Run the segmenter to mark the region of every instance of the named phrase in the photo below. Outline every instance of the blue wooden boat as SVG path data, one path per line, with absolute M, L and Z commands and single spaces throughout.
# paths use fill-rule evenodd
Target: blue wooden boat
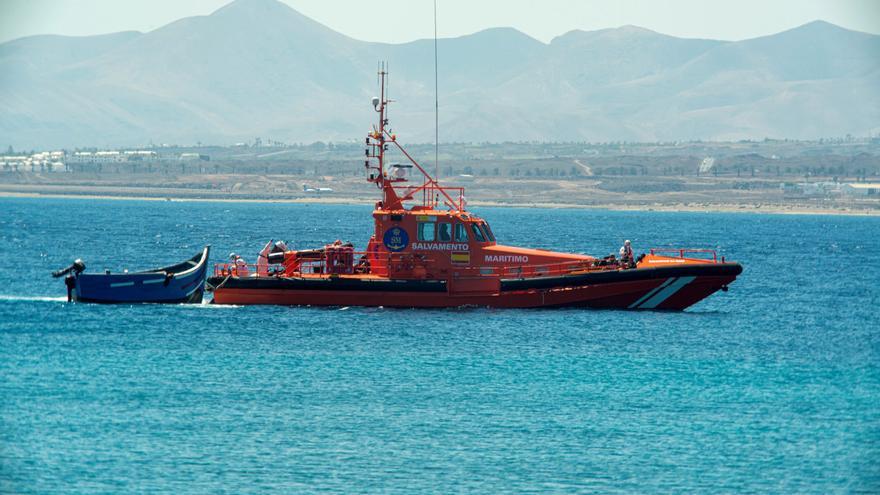
M 210 246 L 206 246 L 202 252 L 183 262 L 169 266 L 146 271 L 127 273 L 83 273 L 86 265 L 80 260 L 76 260 L 71 266 L 53 273 L 56 278 L 64 276 L 68 292 L 68 301 L 103 303 L 201 303 L 204 291 Z

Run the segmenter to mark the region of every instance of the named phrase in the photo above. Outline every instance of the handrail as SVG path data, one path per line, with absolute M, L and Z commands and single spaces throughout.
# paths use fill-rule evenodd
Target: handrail
M 223 263 L 215 263 L 213 272 L 214 276 L 226 276 L 232 274 L 236 274 L 242 266 L 246 268 L 248 274 L 256 274 L 258 271 L 258 265 L 251 263 L 238 264 L 229 262 Z M 268 265 L 272 267 L 280 266 L 279 264 Z
M 413 200 L 415 195 L 419 192 L 423 193 L 422 205 L 436 210 L 438 203 L 434 197 L 436 191 L 457 192 L 458 198 L 457 205 L 454 199 L 452 204 L 444 201 L 447 206 L 456 210 L 463 211 L 466 205 L 464 203 L 464 187 L 454 186 L 442 186 L 432 183 L 426 182 L 420 186 L 408 185 L 392 185 L 391 187 L 397 192 L 403 193 L 402 200 Z
M 579 273 L 616 270 L 620 268 L 619 260 L 605 263 L 598 259 L 580 260 L 550 263 L 538 265 L 489 266 L 452 268 L 454 272 L 468 276 L 512 278 L 530 278 L 565 275 Z
M 305 274 L 310 273 L 327 273 L 326 267 L 329 259 L 328 253 L 325 249 L 317 256 L 313 258 L 301 258 L 296 260 L 296 269 L 291 270 L 294 263 L 289 261 L 284 263 L 275 263 L 263 265 L 252 263 L 236 263 L 232 262 L 214 263 L 214 276 L 225 276 L 231 274 L 238 274 L 242 265 L 246 268 L 248 276 L 254 275 L 271 277 L 293 273 Z M 358 273 L 359 263 L 362 258 L 370 261 L 369 273 L 377 271 L 386 273 L 390 260 L 379 257 L 373 260 L 369 260 L 370 254 L 377 254 L 366 251 L 352 251 L 343 254 L 351 256 L 352 266 L 352 273 Z M 266 267 L 266 272 L 261 274 L 261 267 Z M 278 267 L 284 267 L 279 271 Z
M 685 258 L 685 253 L 711 253 L 713 262 L 718 263 L 716 250 L 710 249 L 702 249 L 680 248 L 651 248 L 649 252 L 652 256 L 658 253 L 678 253 L 678 258 Z M 703 258 L 694 258 L 697 259 L 705 259 Z
M 617 259 L 603 265 L 599 259 L 590 259 L 549 263 L 537 265 L 471 266 L 453 267 L 449 270 L 457 276 L 474 277 L 525 278 L 555 276 L 576 273 L 615 270 L 621 268 Z M 410 271 L 419 265 L 427 270 L 436 260 L 429 256 L 410 253 L 395 253 L 381 252 L 383 256 L 379 256 L 372 260 L 368 273 L 388 274 L 390 269 L 394 271 Z M 239 271 L 238 266 L 246 266 L 248 275 L 265 276 L 276 276 L 288 273 L 290 267 L 282 264 L 263 265 L 269 270 L 263 275 L 257 265 L 252 263 L 238 264 L 226 262 L 214 264 L 214 276 L 225 276 Z M 317 273 L 327 273 L 327 253 L 325 252 L 312 259 L 300 259 L 297 269 L 292 272 L 302 274 Z M 357 258 L 370 255 L 365 251 L 351 251 L 352 257 Z M 283 266 L 284 270 L 277 270 L 278 266 Z
M 307 273 L 309 267 L 312 273 L 325 273 L 329 257 L 326 250 L 321 253 L 320 257 L 303 259 L 299 260 L 299 273 Z M 369 258 L 371 254 L 377 254 L 366 251 L 351 251 L 346 253 L 352 256 L 352 265 L 353 273 L 355 272 L 361 259 L 367 260 L 371 263 L 370 270 L 372 272 L 377 270 L 382 271 L 387 270 L 387 261 L 380 258 L 370 261 Z M 285 266 L 286 271 L 289 267 Z
M 335 271 L 328 266 L 328 252 L 324 251 L 313 258 L 299 258 L 295 266 L 289 263 L 283 264 L 261 265 L 262 269 L 256 264 L 237 264 L 246 267 L 250 276 L 273 276 L 297 274 L 369 274 L 388 276 L 393 273 L 404 274 L 420 270 L 424 273 L 431 273 L 430 268 L 436 260 L 429 256 L 416 253 L 399 253 L 359 251 L 350 251 L 345 254 L 351 256 L 351 266 L 346 262 L 341 271 Z M 614 258 L 606 260 L 596 258 L 592 259 L 556 262 L 534 265 L 471 266 L 450 267 L 452 277 L 529 278 L 559 276 L 580 273 L 620 270 L 622 266 L 619 260 Z M 651 248 L 649 254 L 668 253 L 675 254 L 678 258 L 685 259 L 685 254 L 711 254 L 712 263 L 718 263 L 717 252 L 711 249 L 667 248 Z M 217 263 L 214 268 L 214 276 L 225 276 L 239 271 L 235 263 Z M 358 264 L 362 258 L 369 261 L 369 266 Z M 692 258 L 709 262 L 709 258 Z M 283 270 L 278 270 L 278 266 L 283 266 Z

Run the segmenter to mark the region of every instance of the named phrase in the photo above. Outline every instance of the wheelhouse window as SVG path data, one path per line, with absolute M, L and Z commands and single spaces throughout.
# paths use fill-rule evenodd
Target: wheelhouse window
M 491 242 L 496 242 L 496 241 L 495 237 L 488 224 L 489 223 L 483 222 L 481 225 L 487 239 Z
M 419 241 L 426 241 L 430 242 L 435 240 L 435 224 L 432 222 L 417 222 L 417 236 Z
M 475 238 L 476 242 L 486 242 L 484 236 L 477 223 L 471 223 L 471 228 Z
M 455 242 L 467 243 L 469 241 L 466 226 L 464 223 L 455 223 Z
M 437 224 L 437 237 L 439 241 L 443 242 L 447 242 L 452 241 L 452 224 L 443 222 Z

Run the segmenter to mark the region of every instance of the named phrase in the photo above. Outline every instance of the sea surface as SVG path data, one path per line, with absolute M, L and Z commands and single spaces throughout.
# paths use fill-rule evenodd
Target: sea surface
M 710 247 L 746 268 L 727 293 L 719 293 L 682 313 L 568 309 L 545 310 L 226 307 L 205 304 L 109 306 L 66 303 L 64 284 L 49 274 L 81 256 L 90 270 L 142 269 L 182 260 L 211 243 L 215 262 L 235 251 L 251 261 L 267 239 L 285 239 L 294 248 L 315 247 L 340 238 L 363 248 L 372 229 L 369 206 L 9 198 L 0 200 L 0 379 L 0 493 L 420 493 L 424 492 L 677 493 L 878 493 L 880 484 L 880 218 L 832 216 L 478 208 L 503 243 L 604 255 L 615 251 L 627 237 L 637 252 L 660 246 Z

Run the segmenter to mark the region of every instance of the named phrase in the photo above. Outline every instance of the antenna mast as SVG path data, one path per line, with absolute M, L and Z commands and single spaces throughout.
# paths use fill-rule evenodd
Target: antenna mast
M 376 184 L 383 192 L 383 201 L 377 204 L 377 209 L 395 210 L 404 208 L 404 202 L 414 199 L 414 195 L 421 192 L 423 196 L 423 205 L 433 209 L 439 204 L 441 196 L 446 200 L 442 203 L 457 211 L 464 211 L 463 188 L 450 188 L 458 191 L 458 200 L 454 199 L 444 187 L 412 158 L 410 154 L 397 142 L 396 135 L 389 131 L 388 124 L 387 104 L 393 101 L 388 96 L 387 86 L 388 82 L 387 63 L 379 63 L 378 74 L 380 88 L 379 95 L 372 98 L 372 105 L 378 116 L 378 125 L 374 125 L 365 140 L 365 160 L 364 165 L 368 175 L 367 181 Z M 389 175 L 385 169 L 385 156 L 389 143 L 396 147 L 424 177 L 424 182 L 421 186 L 401 188 L 402 196 L 395 190 L 395 183 L 406 182 L 405 173 L 400 174 L 401 164 L 392 165 L 395 175 Z M 438 140 L 435 140 L 435 165 L 438 155 Z M 435 97 L 435 111 L 438 101 Z M 376 164 L 370 161 L 376 159 Z
M 434 51 L 435 73 L 435 175 L 435 179 L 439 179 L 439 164 L 438 160 L 439 150 L 439 105 L 438 82 L 438 52 L 437 29 L 437 0 L 434 0 Z

